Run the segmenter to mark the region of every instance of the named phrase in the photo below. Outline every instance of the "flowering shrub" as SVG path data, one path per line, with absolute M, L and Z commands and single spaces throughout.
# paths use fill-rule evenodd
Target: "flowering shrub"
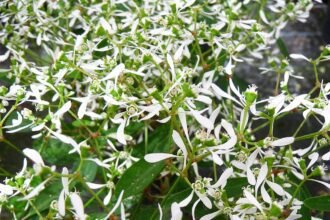
M 330 160 L 329 142 L 330 116 L 330 83 L 323 82 L 318 75 L 318 64 L 330 60 L 330 47 L 324 47 L 319 57 L 312 59 L 299 54 L 288 54 L 285 44 L 278 36 L 288 21 L 305 21 L 313 4 L 310 0 L 287 1 L 281 0 L 230 1 L 212 0 L 161 1 L 157 0 L 70 1 L 66 0 L 13 1 L 5 0 L 0 3 L 0 41 L 7 51 L 0 55 L 0 61 L 11 64 L 1 70 L 0 105 L 0 141 L 24 154 L 23 168 L 16 175 L 9 175 L 0 186 L 0 208 L 13 219 L 178 219 L 190 217 L 194 219 L 309 219 L 313 216 L 322 218 L 323 212 L 330 211 L 330 195 L 312 196 L 306 183 L 313 182 L 326 193 L 330 188 L 330 184 L 326 182 L 325 162 Z M 234 76 L 238 65 L 255 65 L 261 60 L 269 60 L 261 71 L 274 73 L 277 78 L 273 96 L 267 97 L 254 85 L 246 86 Z M 294 94 L 288 85 L 291 78 L 299 78 L 290 63 L 293 59 L 314 67 L 315 85 L 308 94 Z M 289 133 L 284 137 L 276 136 L 276 121 L 298 115 L 301 120 L 294 133 Z M 7 133 L 28 133 L 34 144 L 25 146 L 22 151 L 6 138 Z M 320 126 L 305 133 L 302 128 L 315 118 Z M 259 130 L 267 130 L 266 136 L 256 138 Z M 304 139 L 310 146 L 300 145 Z

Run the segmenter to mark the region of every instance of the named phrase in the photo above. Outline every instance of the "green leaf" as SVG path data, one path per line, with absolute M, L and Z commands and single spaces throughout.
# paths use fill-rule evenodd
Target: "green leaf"
M 137 163 L 133 164 L 129 169 L 128 168 L 116 185 L 115 195 L 118 196 L 123 189 L 124 191 L 124 198 L 141 193 L 144 189 L 148 187 L 164 168 L 165 164 L 163 161 L 156 163 L 147 163 L 144 159 L 140 159 Z M 171 144 L 171 132 L 169 132 L 170 128 L 169 124 L 166 124 L 159 127 L 149 136 L 148 141 L 148 147 L 147 145 L 148 152 L 169 152 Z M 142 144 L 138 145 L 134 148 L 135 152 L 135 156 L 143 157 L 145 149 L 144 148 L 145 142 L 142 142 Z
M 79 158 L 77 154 L 69 154 L 69 151 L 72 150 L 72 146 L 71 146 L 60 141 L 56 139 L 50 139 L 46 140 L 43 139 L 36 141 L 33 144 L 35 149 L 39 149 L 44 145 L 42 152 L 41 150 L 41 155 L 44 160 L 47 164 L 53 164 L 59 166 L 66 166 L 71 165 L 73 161 L 77 161 Z
M 320 211 L 330 211 L 330 195 L 325 195 L 327 196 L 322 196 L 312 197 L 305 200 L 304 201 L 304 205 L 309 208 L 312 209 Z
M 95 178 L 97 172 L 98 166 L 95 162 L 88 160 L 84 160 L 81 169 L 81 174 L 87 182 L 93 182 L 93 181 Z
M 183 200 L 187 197 L 188 197 L 192 190 L 191 188 L 188 188 L 180 192 L 169 195 L 166 201 L 162 205 L 163 215 L 164 219 L 170 219 L 171 208 L 171 204 L 175 202 L 179 202 Z M 158 212 L 157 214 L 159 214 Z
M 289 57 L 288 49 L 287 48 L 285 43 L 282 38 L 278 38 L 276 42 L 277 45 L 280 51 L 285 57 Z
M 242 195 L 242 189 L 243 187 L 248 185 L 248 182 L 246 178 L 242 177 L 238 178 L 236 178 L 228 179 L 227 183 L 225 187 L 226 188 L 224 188 L 228 198 L 233 197 L 240 197 L 238 196 Z
M 143 205 L 139 207 L 139 208 L 134 214 L 132 219 L 137 220 L 143 220 L 150 219 L 150 217 L 151 213 L 152 213 L 158 210 L 158 207 L 157 206 L 147 205 Z
M 134 164 L 125 172 L 116 185 L 116 189 L 115 194 L 117 197 L 123 189 L 124 190 L 124 194 L 123 198 L 126 198 L 135 195 L 144 191 L 144 189 L 148 187 L 164 168 L 165 164 L 164 162 L 160 162 L 151 164 L 147 162 L 143 159 L 141 159 L 136 163 Z
M 156 130 L 151 133 L 148 139 L 148 143 L 147 150 L 148 153 L 153 153 L 158 152 L 167 153 L 170 151 L 171 143 L 172 143 L 171 138 L 172 133 L 171 128 L 169 124 L 166 124 L 159 126 Z M 145 153 L 145 140 L 133 148 L 133 152 L 132 155 L 136 157 L 143 157 Z

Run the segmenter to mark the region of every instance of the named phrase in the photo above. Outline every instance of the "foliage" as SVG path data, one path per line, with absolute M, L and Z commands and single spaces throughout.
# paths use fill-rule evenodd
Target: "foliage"
M 300 54 L 290 54 L 279 34 L 289 21 L 305 22 L 314 3 L 309 0 L 286 1 L 282 0 L 182 0 L 178 1 L 158 0 L 115 0 L 109 1 L 37 0 L 5 0 L 0 3 L 0 43 L 7 49 L 0 57 L 0 61 L 9 65 L 0 71 L 0 113 L 0 141 L 24 154 L 23 168 L 15 175 L 0 169 L 7 177 L 0 185 L 0 208 L 15 219 L 178 219 L 308 219 L 322 216 L 330 207 L 329 195 L 315 196 L 308 189 L 308 183 L 313 182 L 329 193 L 330 184 L 326 182 L 325 162 L 330 160 L 329 142 L 330 114 L 330 85 L 319 78 L 318 65 L 330 60 L 330 47 L 325 45 L 319 57 L 312 59 Z M 256 65 L 263 60 L 268 65 L 260 68 L 263 73 L 275 74 L 277 79 L 273 96 L 267 97 L 253 85 L 248 86 L 234 75 L 238 65 Z M 315 74 L 315 86 L 307 94 L 296 94 L 287 86 L 291 78 L 300 78 L 291 65 L 292 59 L 312 66 Z M 301 121 L 294 133 L 289 133 L 284 137 L 275 137 L 277 120 L 293 116 L 300 115 Z M 7 139 L 7 134 L 21 132 L 29 135 L 33 141 L 33 146 L 25 146 L 22 151 Z M 306 123 L 316 119 L 320 128 L 306 133 L 301 132 Z M 257 139 L 257 134 L 262 129 L 267 130 L 267 136 Z M 309 141 L 309 147 L 301 147 L 301 141 Z

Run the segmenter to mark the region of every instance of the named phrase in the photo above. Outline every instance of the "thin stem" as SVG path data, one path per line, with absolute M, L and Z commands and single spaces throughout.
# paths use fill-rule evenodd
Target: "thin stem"
M 320 135 L 320 132 L 314 132 L 306 135 L 300 136 L 295 138 L 295 141 L 299 141 L 309 139 L 314 138 L 319 135 Z
M 315 75 L 316 85 L 319 85 L 320 83 L 318 73 L 317 67 L 316 64 L 317 66 L 317 61 L 314 61 L 312 62 L 314 74 Z
M 278 72 L 277 71 L 277 76 L 275 89 L 274 93 L 275 97 L 278 93 L 278 92 L 280 81 L 281 76 L 280 78 L 281 74 Z
M 275 118 L 273 116 L 269 121 L 269 137 L 273 137 L 273 133 L 274 125 Z
M 21 154 L 22 154 L 21 150 L 15 145 L 9 141 L 5 139 L 3 139 L 0 141 L 1 143 L 1 141 L 5 143 L 13 149 Z

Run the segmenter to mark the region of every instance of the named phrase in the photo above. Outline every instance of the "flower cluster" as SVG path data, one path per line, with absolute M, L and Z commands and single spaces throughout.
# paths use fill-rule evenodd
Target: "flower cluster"
M 185 216 L 205 220 L 220 217 L 227 219 L 299 219 L 304 215 L 311 215 L 309 204 L 322 199 L 310 195 L 305 182 L 320 184 L 325 191 L 330 189 L 330 184 L 326 182 L 326 162 L 330 160 L 329 142 L 330 116 L 330 83 L 323 82 L 318 73 L 318 64 L 330 60 L 330 46 L 325 47 L 318 58 L 312 59 L 299 54 L 279 54 L 273 51 L 282 29 L 291 21 L 305 22 L 313 5 L 311 0 L 286 1 L 282 0 L 207 0 L 182 0 L 178 1 L 156 0 L 135 1 L 125 0 L 101 1 L 43 0 L 5 1 L 0 2 L 0 43 L 7 49 L 0 57 L 0 61 L 8 64 L 1 70 L 0 79 L 4 82 L 0 89 L 0 141 L 25 155 L 23 167 L 17 174 L 6 173 L 6 179 L 0 185 L 0 206 L 4 212 L 16 219 L 44 218 L 51 219 L 141 219 L 181 219 Z M 259 98 L 263 91 L 259 91 L 256 85 L 242 86 L 235 74 L 236 65 L 253 64 L 268 57 L 272 61 L 269 68 L 260 68 L 264 72 L 274 72 L 278 75 L 273 97 Z M 307 94 L 293 94 L 287 85 L 291 77 L 298 78 L 290 64 L 292 59 L 312 65 L 315 73 L 315 87 Z M 279 138 L 276 131 L 277 119 L 288 118 L 293 114 L 301 116 L 301 121 L 294 133 Z M 21 149 L 7 139 L 7 134 L 27 133 L 33 144 Z M 307 133 L 300 132 L 311 121 L 317 121 L 319 127 Z M 310 142 L 308 146 L 299 146 L 302 140 Z M 266 137 L 258 135 L 260 130 L 267 131 Z

